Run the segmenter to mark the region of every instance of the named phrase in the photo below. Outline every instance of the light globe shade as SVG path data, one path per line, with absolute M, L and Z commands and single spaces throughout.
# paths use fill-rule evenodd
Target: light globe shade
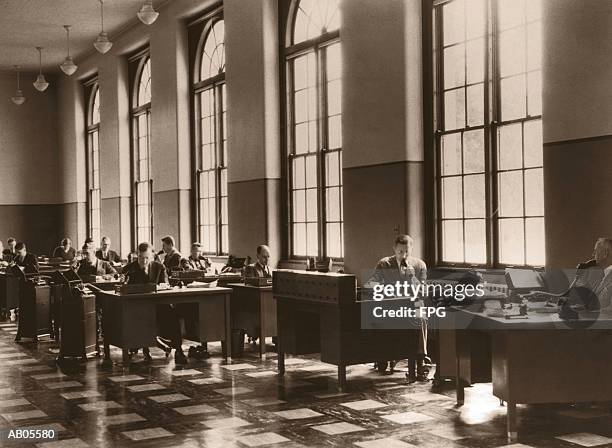
M 72 58 L 69 55 L 63 62 L 60 66 L 61 70 L 67 75 L 70 76 L 76 72 L 78 68 L 74 63 Z
M 26 99 L 21 89 L 18 89 L 15 94 L 11 99 L 14 104 L 18 106 L 22 105 L 26 100 Z
M 108 36 L 106 32 L 101 32 L 98 36 L 96 40 L 93 45 L 99 53 L 104 54 L 108 52 L 112 47 L 113 43 L 109 41 Z
M 153 7 L 152 2 L 146 1 L 138 12 L 137 15 L 141 22 L 147 25 L 151 25 L 158 19 L 159 13 L 155 11 Z
M 39 74 L 36 80 L 33 84 L 33 85 L 38 91 L 42 92 L 46 90 L 48 88 L 49 84 L 46 80 L 43 74 Z

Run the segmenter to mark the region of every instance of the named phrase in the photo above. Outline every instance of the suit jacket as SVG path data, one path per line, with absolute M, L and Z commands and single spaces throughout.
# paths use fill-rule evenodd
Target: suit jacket
M 253 264 L 247 265 L 245 269 L 245 277 L 257 277 L 268 278 L 272 277 L 271 271 L 269 266 L 263 266 L 258 262 Z
M 110 263 L 106 261 L 97 259 L 95 264 L 91 264 L 86 260 L 81 260 L 78 266 L 77 273 L 79 276 L 86 275 L 96 275 L 115 274 L 116 270 L 112 267 Z
M 112 263 L 116 263 L 121 262 L 121 257 L 114 251 L 109 249 L 105 257 L 102 250 L 100 249 L 96 251 L 96 256 L 98 259 Z
M 162 263 L 155 261 L 151 261 L 149 265 L 148 274 L 141 268 L 137 261 L 134 261 L 126 266 L 124 270 L 128 284 L 141 284 L 152 283 L 159 284 L 168 282 L 168 277 L 166 269 Z
M 71 247 L 66 251 L 63 246 L 59 246 L 54 249 L 53 254 L 53 258 L 61 258 L 65 261 L 71 261 L 75 258 L 76 254 L 76 250 L 72 247 Z
M 167 254 L 164 259 L 163 263 L 167 271 L 171 271 L 172 270 L 181 268 L 181 264 L 182 256 L 178 251 L 174 250 Z
M 7 248 L 2 251 L 2 260 L 5 261 L 10 262 L 14 258 L 15 254 L 14 252 L 10 252 L 12 251 L 8 248 Z
M 27 252 L 23 260 L 18 256 L 20 255 L 15 255 L 12 261 L 18 265 L 18 266 L 23 267 L 26 274 L 35 273 L 39 273 L 39 265 L 37 260 L 35 256 L 31 253 Z
M 409 281 L 417 281 L 421 282 L 426 280 L 427 276 L 427 269 L 424 261 L 415 257 L 409 257 L 406 261 L 406 265 L 401 271 L 396 258 L 394 255 L 382 259 L 377 263 L 374 274 L 370 280 L 378 283 L 389 284 L 393 284 L 398 281 L 400 282 Z

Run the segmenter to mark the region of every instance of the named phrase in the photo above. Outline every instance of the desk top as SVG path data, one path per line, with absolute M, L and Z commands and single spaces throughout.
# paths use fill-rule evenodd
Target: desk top
M 612 329 L 612 311 L 601 312 L 585 311 L 579 311 L 579 320 L 575 321 L 569 321 L 561 319 L 557 313 L 541 313 L 529 311 L 526 318 L 514 318 L 508 319 L 501 317 L 489 316 L 482 312 L 478 312 L 458 307 L 452 307 L 455 320 L 453 324 L 456 330 L 465 328 L 487 330 L 520 330 L 565 329 Z M 440 319 L 441 324 L 445 319 Z
M 115 299 L 144 299 L 177 298 L 197 296 L 217 295 L 220 294 L 231 293 L 232 289 L 223 287 L 213 287 L 209 288 L 172 288 L 165 290 L 160 290 L 156 292 L 129 294 L 123 294 L 112 291 L 99 291 L 99 295 Z
M 248 285 L 243 283 L 230 283 L 226 285 L 228 286 L 226 287 L 233 288 L 242 288 L 255 290 L 262 291 L 272 291 L 274 287 L 270 286 L 262 286 L 260 287 L 252 285 Z

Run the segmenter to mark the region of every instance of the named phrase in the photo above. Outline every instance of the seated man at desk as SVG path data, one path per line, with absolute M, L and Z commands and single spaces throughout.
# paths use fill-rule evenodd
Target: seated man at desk
M 168 235 L 161 239 L 163 252 L 165 255 L 163 261 L 164 266 L 168 272 L 181 268 L 182 255 L 176 250 L 175 245 L 175 241 L 173 237 Z
M 115 251 L 110 249 L 111 245 L 111 241 L 109 237 L 105 236 L 101 238 L 101 249 L 97 250 L 95 254 L 98 259 L 111 263 L 121 263 L 121 257 Z
M 54 249 L 52 256 L 54 258 L 62 258 L 63 261 L 72 261 L 76 256 L 76 250 L 72 246 L 72 241 L 68 238 L 63 238 L 59 246 Z
M 39 265 L 37 260 L 35 256 L 31 253 L 27 252 L 26 244 L 22 242 L 19 242 L 15 244 L 16 254 L 11 262 L 23 269 L 24 273 L 28 274 L 37 273 L 39 272 Z
M 598 238 L 595 244 L 592 255 L 592 259 L 578 264 L 576 273 L 574 278 L 568 289 L 558 294 L 540 291 L 524 295 L 525 298 L 538 298 L 551 300 L 555 300 L 564 297 L 577 295 L 583 303 L 586 308 L 590 310 L 605 309 L 612 311 L 612 239 L 608 238 Z
M 425 262 L 418 258 L 412 256 L 413 246 L 413 239 L 408 235 L 398 235 L 395 240 L 393 248 L 394 250 L 394 255 L 383 258 L 377 264 L 373 275 L 369 282 L 371 284 L 394 284 L 398 282 L 423 283 L 427 277 L 427 268 Z M 427 373 L 424 367 L 424 360 L 426 355 L 427 339 L 427 322 L 423 319 L 419 319 L 421 321 L 418 344 L 419 352 L 416 360 L 412 359 L 408 359 L 408 371 L 406 374 L 410 382 L 419 381 L 427 381 Z M 379 371 L 384 372 L 387 361 L 378 361 L 377 364 Z M 390 361 L 390 367 L 392 372 L 396 361 Z
M 94 275 L 98 276 L 105 275 L 112 275 L 118 273 L 109 262 L 98 259 L 95 255 L 93 250 L 87 245 L 83 245 L 81 253 L 82 253 L 83 259 L 78 262 L 77 274 L 80 276 Z
M 17 243 L 15 238 L 14 237 L 10 237 L 7 241 L 7 248 L 5 248 L 2 252 L 3 257 L 5 261 L 9 262 L 13 259 L 16 254 L 16 250 L 15 247 L 16 243 Z
M 165 266 L 161 263 L 154 260 L 152 248 L 149 243 L 145 242 L 138 245 L 138 251 L 137 260 L 127 265 L 124 270 L 128 284 L 138 284 L 151 283 L 160 284 L 168 282 L 168 276 Z M 157 308 L 158 321 L 162 326 L 167 327 L 170 333 L 172 344 L 175 349 L 175 361 L 178 365 L 187 363 L 187 359 L 182 350 L 182 338 L 179 318 L 174 306 L 170 305 L 159 305 Z M 146 362 L 151 360 L 149 348 L 145 346 L 143 352 Z M 166 348 L 162 347 L 167 353 Z
M 253 264 L 247 265 L 245 269 L 245 277 L 263 277 L 268 278 L 272 277 L 271 271 L 269 265 L 270 254 L 270 250 L 268 246 L 264 245 L 259 245 L 256 252 L 257 262 Z
M 208 258 L 201 255 L 202 249 L 202 245 L 198 242 L 194 242 L 191 246 L 190 257 L 181 259 L 181 267 L 186 270 L 199 270 L 209 272 L 213 269 L 211 269 L 212 264 Z

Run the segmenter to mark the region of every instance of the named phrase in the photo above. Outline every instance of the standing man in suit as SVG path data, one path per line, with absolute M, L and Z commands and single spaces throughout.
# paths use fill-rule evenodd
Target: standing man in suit
M 76 256 L 76 250 L 72 246 L 72 242 L 70 238 L 63 238 L 59 246 L 55 248 L 52 257 L 55 258 L 61 258 L 65 261 L 72 261 Z
M 82 250 L 83 259 L 78 264 L 77 273 L 79 276 L 92 275 L 109 275 L 116 274 L 116 271 L 109 262 L 97 258 L 92 250 L 87 245 L 83 245 Z
M 374 283 L 391 284 L 407 282 L 414 284 L 423 283 L 427 277 L 427 270 L 425 262 L 418 258 L 412 256 L 413 246 L 413 239 L 408 235 L 398 235 L 395 240 L 394 245 L 394 255 L 389 256 L 382 259 L 377 263 L 374 274 L 369 281 L 370 284 Z M 424 382 L 428 380 L 424 364 L 424 360 L 426 355 L 427 339 L 427 321 L 424 319 L 420 319 L 420 331 L 418 335 L 418 351 L 416 359 L 408 359 L 408 371 L 406 374 L 410 382 L 420 381 Z M 386 361 L 378 361 L 377 364 L 379 371 L 384 371 L 386 367 Z M 396 361 L 390 361 L 392 371 Z
M 7 248 L 2 251 L 3 256 L 5 260 L 11 262 L 15 255 L 16 255 L 16 251 L 15 247 L 16 243 L 16 239 L 13 237 L 9 237 L 7 240 Z
M 182 256 L 175 248 L 175 241 L 173 237 L 168 235 L 161 239 L 162 243 L 162 248 L 165 255 L 163 263 L 167 271 L 170 272 L 173 270 L 181 268 L 181 264 Z
M 97 250 L 95 254 L 98 259 L 111 263 L 121 263 L 121 257 L 115 251 L 110 249 L 111 245 L 111 241 L 109 237 L 105 236 L 101 238 L 101 249 Z
M 257 277 L 268 278 L 272 277 L 271 271 L 269 265 L 270 254 L 270 250 L 268 246 L 264 245 L 258 245 L 257 248 L 257 262 L 253 264 L 247 266 L 245 270 L 245 277 Z
M 168 277 L 166 269 L 162 263 L 155 261 L 153 256 L 152 247 L 148 242 L 139 243 L 137 260 L 127 265 L 124 271 L 128 284 L 139 284 L 152 283 L 159 284 L 168 282 Z M 165 326 L 169 327 L 172 345 L 175 349 L 175 363 L 180 364 L 187 364 L 187 359 L 182 350 L 182 338 L 179 318 L 173 305 L 159 305 L 157 308 L 158 322 Z M 150 351 L 147 346 L 143 351 L 146 362 L 151 361 Z
M 38 273 L 39 271 L 39 265 L 37 260 L 35 256 L 31 253 L 27 252 L 26 244 L 22 242 L 18 242 L 15 246 L 16 254 L 13 259 L 12 262 L 23 269 L 25 274 Z

